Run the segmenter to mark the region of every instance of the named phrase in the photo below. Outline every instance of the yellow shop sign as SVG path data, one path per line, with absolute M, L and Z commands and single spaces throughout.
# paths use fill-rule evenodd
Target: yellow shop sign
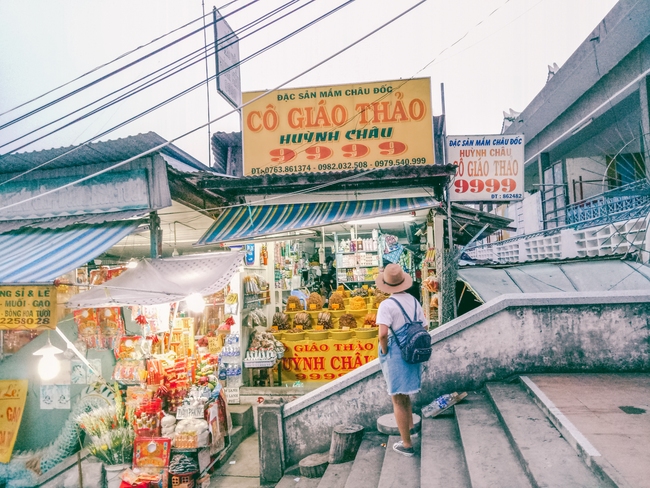
M 339 377 L 377 358 L 378 354 L 378 338 L 369 339 L 358 339 L 338 340 L 330 339 L 318 341 L 283 341 L 286 348 L 282 362 L 282 379 L 292 381 L 298 380 L 303 381 L 329 381 Z
M 52 285 L 17 285 L 13 286 L 0 286 L 0 330 L 48 329 L 54 329 L 56 325 L 56 316 L 57 296 L 56 287 Z
M 28 388 L 28 380 L 0 380 L 0 463 L 7 463 L 10 461 L 14 445 L 16 440 L 22 417 Z

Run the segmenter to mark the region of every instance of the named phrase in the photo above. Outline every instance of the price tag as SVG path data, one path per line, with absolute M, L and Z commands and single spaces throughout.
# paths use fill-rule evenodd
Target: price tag
M 239 404 L 240 402 L 239 388 L 224 388 L 224 392 L 226 396 L 227 403 L 230 404 Z
M 334 303 L 336 304 L 331 304 L 330 307 L 332 310 L 339 310 L 340 306 L 338 303 Z
M 315 304 L 309 304 L 310 310 L 315 310 L 317 309 L 317 305 Z
M 202 405 L 197 406 L 184 406 L 178 407 L 176 415 L 176 419 L 200 418 L 204 418 L 204 409 Z
M 209 353 L 212 354 L 217 354 L 221 348 L 220 345 L 221 347 L 220 341 L 218 337 L 209 337 L 208 340 L 208 345 Z
M 349 327 L 345 326 L 341 327 L 341 330 L 349 330 Z
M 278 332 L 279 330 L 278 326 L 271 326 L 271 330 L 274 332 Z
M 314 330 L 320 331 L 324 330 L 324 326 L 322 325 L 316 325 L 314 328 Z
M 295 310 L 296 306 L 296 304 L 295 303 L 292 303 L 288 304 L 288 309 L 291 310 Z
M 363 284 L 365 285 L 362 285 L 362 288 L 366 290 L 368 290 L 369 286 L 367 284 Z
M 303 325 L 296 325 L 295 328 L 299 330 L 303 330 Z

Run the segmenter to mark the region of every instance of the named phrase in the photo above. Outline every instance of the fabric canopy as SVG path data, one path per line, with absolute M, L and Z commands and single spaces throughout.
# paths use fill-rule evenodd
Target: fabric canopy
M 65 273 L 85 264 L 109 249 L 136 229 L 140 221 L 123 221 L 92 225 L 74 225 L 58 229 L 24 228 L 0 234 L 0 283 L 38 283 L 51 282 Z
M 229 282 L 232 276 L 243 263 L 243 252 L 222 252 L 160 259 L 147 259 L 139 262 L 137 267 L 127 270 L 115 278 L 75 296 L 68 303 L 68 307 L 77 309 L 83 308 L 140 305 L 153 305 L 181 301 L 195 292 L 205 296 L 223 289 Z
M 439 205 L 435 199 L 427 197 L 406 198 L 336 202 L 250 206 L 236 207 L 226 209 L 196 244 L 201 245 L 215 244 L 322 226 L 350 221 L 406 212 Z

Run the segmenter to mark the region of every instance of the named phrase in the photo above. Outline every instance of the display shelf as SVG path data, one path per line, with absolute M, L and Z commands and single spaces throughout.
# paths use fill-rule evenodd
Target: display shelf
M 357 265 L 353 266 L 337 266 L 337 269 L 346 269 L 365 268 L 375 268 L 379 266 L 377 265 Z

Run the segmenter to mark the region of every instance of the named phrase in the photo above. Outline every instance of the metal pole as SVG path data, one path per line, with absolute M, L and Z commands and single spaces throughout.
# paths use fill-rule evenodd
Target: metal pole
M 150 254 L 152 259 L 160 257 L 159 251 L 161 247 L 161 243 L 158 242 L 161 237 L 160 219 L 156 211 L 150 213 Z
M 203 26 L 204 47 L 205 57 L 205 64 L 206 86 L 207 108 L 207 117 L 208 123 L 207 127 L 208 135 L 208 166 L 212 168 L 211 147 L 211 129 L 210 98 L 210 93 L 208 79 L 209 81 L 208 58 L 207 38 L 206 27 L 206 17 L 204 0 L 202 0 Z M 215 56 L 218 56 L 217 52 L 215 49 Z M 215 46 L 216 44 L 216 38 L 215 40 Z
M 452 220 L 451 191 L 451 178 L 447 186 L 447 218 L 448 240 L 448 246 L 451 262 L 455 266 L 455 260 L 453 255 L 454 247 Z M 447 165 L 446 136 L 446 119 L 445 106 L 444 83 L 441 83 L 441 100 L 443 120 L 442 134 L 443 140 L 443 164 Z M 447 291 L 453 294 L 451 298 L 453 303 L 453 315 L 455 319 L 457 316 L 457 305 L 455 295 L 455 282 L 448 289 Z

